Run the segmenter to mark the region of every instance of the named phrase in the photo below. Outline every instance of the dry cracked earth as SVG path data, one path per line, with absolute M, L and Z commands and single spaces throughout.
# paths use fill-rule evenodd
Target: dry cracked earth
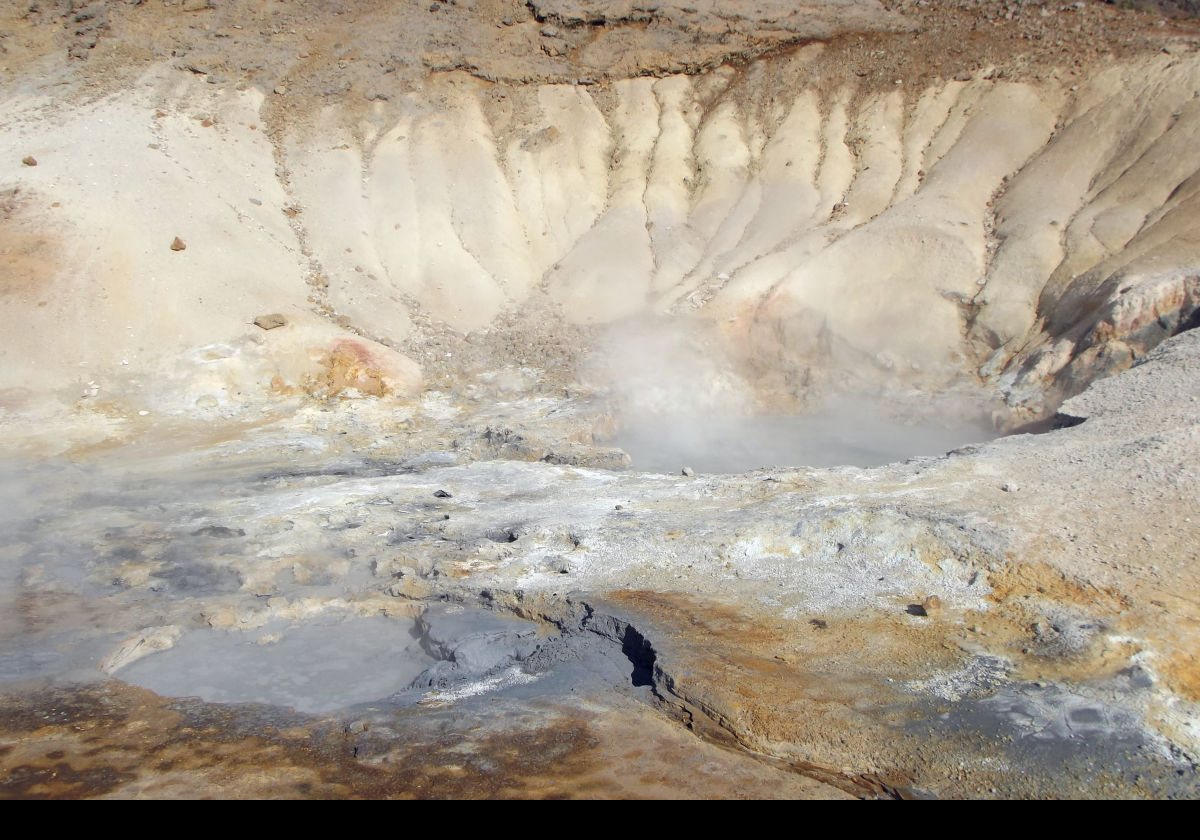
M 741 798 L 1196 798 L 1200 783 L 1200 38 L 1195 3 L 1007 2 L 355 0 L 49 0 L 0 6 L 0 797 Z

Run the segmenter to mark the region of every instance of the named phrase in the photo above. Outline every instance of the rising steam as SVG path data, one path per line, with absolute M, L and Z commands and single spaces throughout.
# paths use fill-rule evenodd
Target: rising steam
M 893 387 L 880 397 L 831 389 L 810 408 L 786 410 L 761 402 L 742 368 L 716 332 L 703 321 L 634 319 L 614 326 L 597 343 L 584 368 L 585 382 L 609 394 L 618 430 L 611 443 L 631 454 L 634 470 L 677 472 L 686 465 L 703 472 L 738 472 L 767 466 L 875 466 L 919 455 L 938 455 L 962 445 L 995 437 L 979 393 L 954 392 L 932 397 Z

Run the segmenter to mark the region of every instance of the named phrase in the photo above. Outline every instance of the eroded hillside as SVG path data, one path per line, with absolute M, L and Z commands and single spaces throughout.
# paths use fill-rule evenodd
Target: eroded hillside
M 0 22 L 0 414 L 6 438 L 0 559 L 0 762 L 4 795 L 731 796 L 1195 796 L 1198 747 L 1197 611 L 1200 246 L 1200 32 L 1185 3 L 1139 10 L 1098 3 L 653 2 L 63 2 L 5 4 Z M 622 443 L 638 432 L 665 472 Z

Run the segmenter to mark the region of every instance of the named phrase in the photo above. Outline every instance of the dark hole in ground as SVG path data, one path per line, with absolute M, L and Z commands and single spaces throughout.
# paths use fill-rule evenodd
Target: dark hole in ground
M 649 641 L 632 627 L 627 625 L 622 636 L 622 652 L 629 660 L 633 667 L 631 678 L 632 685 L 636 687 L 653 686 L 654 682 L 653 677 L 656 655 Z

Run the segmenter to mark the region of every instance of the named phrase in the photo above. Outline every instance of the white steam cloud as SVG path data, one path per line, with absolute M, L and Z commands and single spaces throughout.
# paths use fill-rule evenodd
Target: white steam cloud
M 937 401 L 927 395 L 894 393 L 885 398 L 833 392 L 814 411 L 784 413 L 764 405 L 708 321 L 638 319 L 612 326 L 598 342 L 584 369 L 585 382 L 611 395 L 618 431 L 611 443 L 631 454 L 634 470 L 677 472 L 686 466 L 702 472 L 739 472 L 762 467 L 876 466 L 918 455 L 938 455 L 962 445 L 995 437 L 991 424 L 984 420 L 983 394 L 941 396 Z

